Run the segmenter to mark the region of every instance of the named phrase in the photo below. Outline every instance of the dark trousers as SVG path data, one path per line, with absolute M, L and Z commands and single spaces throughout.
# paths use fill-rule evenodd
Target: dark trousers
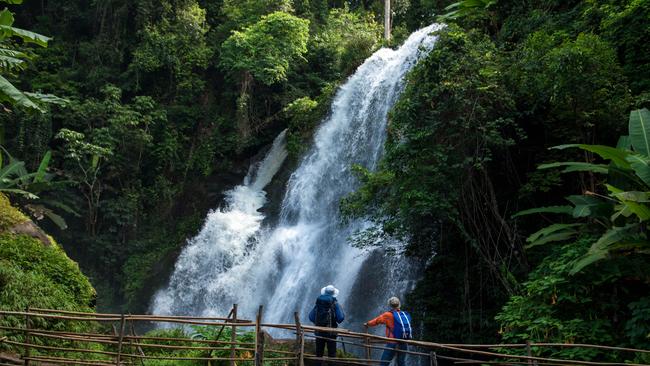
M 325 348 L 327 345 L 327 351 L 328 357 L 332 358 L 336 357 L 336 350 L 337 344 L 336 340 L 337 338 L 337 334 L 327 333 L 317 333 L 316 335 L 323 338 L 316 338 L 315 342 L 316 346 L 316 357 L 323 357 Z M 322 365 L 322 361 L 317 363 Z
M 385 345 L 388 349 L 384 349 L 381 360 L 382 361 L 381 366 L 388 366 L 397 355 L 397 366 L 405 366 L 406 353 L 402 352 L 398 352 L 398 350 L 406 351 L 408 348 L 406 344 L 397 344 L 394 343 Z

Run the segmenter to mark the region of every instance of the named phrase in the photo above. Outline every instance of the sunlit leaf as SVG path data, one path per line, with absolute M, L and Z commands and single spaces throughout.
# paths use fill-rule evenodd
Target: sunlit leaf
M 44 156 L 37 170 L 36 175 L 34 178 L 34 182 L 38 183 L 43 181 L 47 168 L 51 159 L 52 153 L 51 151 L 48 151 Z
M 549 206 L 545 207 L 532 208 L 518 212 L 511 217 L 513 218 L 518 217 L 526 215 L 541 213 L 550 213 L 567 214 L 571 215 L 573 211 L 573 207 L 569 206 Z
M 631 144 L 636 152 L 646 156 L 650 156 L 650 111 L 644 108 L 645 109 L 640 109 L 630 112 L 629 121 L 629 133 Z
M 607 216 L 611 214 L 613 204 L 611 202 L 607 202 L 602 199 L 596 197 L 583 195 L 572 195 L 565 198 L 574 204 L 573 216 L 576 218 L 584 217 Z
M 629 162 L 625 159 L 631 154 L 631 152 L 620 149 L 613 147 L 602 145 L 574 144 L 567 144 L 553 147 L 550 149 L 556 149 L 579 148 L 588 151 L 592 152 L 607 160 L 611 160 L 613 163 L 622 168 L 629 168 L 630 166 Z
M 5 25 L 0 25 L 0 30 L 4 33 L 5 37 L 12 36 L 20 37 L 23 41 L 36 44 L 43 47 L 46 47 L 51 38 L 45 36 L 37 33 L 14 27 Z
M 532 234 L 527 238 L 527 242 L 531 243 L 531 244 L 539 240 L 540 238 L 562 231 L 577 233 L 577 231 L 573 228 L 583 225 L 578 223 L 574 223 L 572 224 L 553 224 L 549 226 L 543 228 Z
M 636 175 L 650 188 L 650 161 L 648 157 L 637 154 L 633 154 L 629 156 L 625 159 L 629 162 Z
M 40 111 L 44 111 L 36 104 L 26 95 L 22 92 L 16 88 L 6 79 L 2 76 L 0 76 L 0 100 L 4 101 L 29 109 Z
M 542 164 L 538 166 L 538 169 L 549 169 L 553 168 L 566 167 L 561 171 L 564 173 L 580 171 L 590 171 L 590 172 L 606 174 L 608 173 L 608 166 L 603 164 L 597 164 L 582 162 L 553 162 L 555 163 Z

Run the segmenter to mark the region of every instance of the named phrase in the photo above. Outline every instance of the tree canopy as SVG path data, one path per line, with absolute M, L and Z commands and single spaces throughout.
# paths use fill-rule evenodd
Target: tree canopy
M 264 16 L 257 22 L 241 31 L 235 31 L 223 44 L 221 50 L 221 65 L 230 72 L 250 72 L 255 79 L 267 85 L 286 80 L 290 66 L 297 61 L 304 60 L 303 56 L 307 51 L 307 43 L 309 36 L 309 21 L 283 12 L 275 12 Z

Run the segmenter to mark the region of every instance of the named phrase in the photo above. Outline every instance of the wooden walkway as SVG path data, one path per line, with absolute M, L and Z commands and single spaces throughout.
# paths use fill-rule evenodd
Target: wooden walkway
M 255 320 L 239 319 L 236 304 L 226 317 L 203 317 L 86 313 L 60 310 L 29 308 L 25 311 L 0 311 L 4 325 L 0 326 L 0 350 L 8 349 L 20 355 L 19 359 L 0 355 L 0 366 L 75 365 L 105 366 L 136 365 L 145 366 L 155 360 L 164 360 L 181 365 L 191 362 L 213 366 L 219 364 L 261 366 L 265 364 L 277 366 L 288 365 L 302 366 L 327 360 L 330 365 L 371 365 L 388 366 L 372 356 L 374 350 L 384 350 L 386 341 L 397 341 L 380 336 L 337 328 L 339 348 L 354 347 L 363 358 L 319 358 L 305 350 L 305 344 L 317 338 L 316 331 L 329 329 L 301 324 L 299 314 L 294 312 L 295 323 L 289 324 L 271 324 L 263 322 L 263 309 L 261 305 Z M 650 365 L 621 362 L 600 362 L 572 359 L 562 359 L 532 356 L 549 349 L 572 348 L 585 348 L 618 353 L 626 360 L 634 359 L 635 353 L 650 356 L 650 350 L 632 349 L 599 345 L 542 343 L 512 344 L 448 344 L 411 340 L 397 340 L 408 345 L 408 350 L 401 351 L 432 366 L 453 364 L 464 365 L 585 365 L 646 366 Z M 160 326 L 172 324 L 178 327 L 196 326 L 209 327 L 215 336 L 211 339 L 199 338 L 164 337 L 138 335 L 136 331 L 141 326 Z M 266 333 L 271 329 L 282 330 L 296 336 L 289 340 L 275 340 Z M 168 355 L 172 351 L 191 353 L 181 357 Z M 242 334 L 250 334 L 251 342 L 240 341 Z M 69 329 L 82 329 L 85 331 L 73 331 Z

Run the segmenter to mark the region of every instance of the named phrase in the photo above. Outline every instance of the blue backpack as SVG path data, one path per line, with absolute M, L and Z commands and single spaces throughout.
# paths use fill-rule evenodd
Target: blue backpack
M 316 302 L 315 325 L 323 327 L 337 327 L 336 317 L 335 313 L 336 299 L 330 297 L 320 296 Z
M 413 339 L 413 333 L 411 323 L 411 316 L 406 312 L 393 310 L 392 312 L 394 319 L 394 328 L 392 331 L 394 338 L 399 339 Z

